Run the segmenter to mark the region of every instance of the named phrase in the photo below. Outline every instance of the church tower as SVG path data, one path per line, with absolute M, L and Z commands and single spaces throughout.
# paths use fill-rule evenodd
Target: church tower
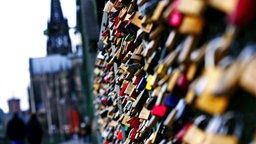
M 65 55 L 69 53 L 72 53 L 71 42 L 69 33 L 69 29 L 68 22 L 66 18 L 64 18 L 61 7 L 60 1 L 58 0 L 51 0 L 51 5 L 50 20 L 48 21 L 47 32 L 48 37 L 47 42 L 47 55 L 56 54 L 60 54 Z

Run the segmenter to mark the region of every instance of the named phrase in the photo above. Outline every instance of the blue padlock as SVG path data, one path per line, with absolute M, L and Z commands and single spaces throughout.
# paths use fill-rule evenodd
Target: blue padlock
M 145 87 L 147 83 L 147 81 L 145 77 L 143 77 L 139 83 L 137 87 L 138 92 L 139 91 L 142 91 Z
M 179 97 L 171 94 L 167 95 L 167 96 L 164 101 L 164 105 L 168 107 L 173 108 L 177 105 L 180 99 Z

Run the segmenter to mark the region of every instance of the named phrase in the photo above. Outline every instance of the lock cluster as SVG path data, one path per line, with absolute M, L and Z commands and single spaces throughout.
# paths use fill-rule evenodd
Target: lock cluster
M 108 0 L 105 5 L 98 48 L 98 56 L 95 63 L 93 87 L 95 114 L 103 143 L 117 144 L 121 143 L 130 144 L 134 143 L 159 144 L 234 144 L 256 142 L 253 138 L 254 133 L 252 131 L 249 137 L 244 138 L 244 111 L 239 106 L 235 107 L 236 101 L 244 101 L 242 96 L 245 92 L 254 99 L 256 95 L 256 53 L 256 46 L 253 28 L 256 21 L 256 1 L 252 0 Z

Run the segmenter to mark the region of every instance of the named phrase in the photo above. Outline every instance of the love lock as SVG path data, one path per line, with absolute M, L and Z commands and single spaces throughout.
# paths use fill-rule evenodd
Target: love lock
M 195 107 L 203 111 L 207 112 L 211 114 L 220 114 L 224 113 L 229 103 L 230 97 L 232 96 L 228 95 L 216 95 L 215 93 L 216 87 L 218 87 L 219 82 L 221 79 L 222 74 L 223 76 L 223 71 L 225 68 L 219 66 L 218 64 L 221 59 L 219 58 L 223 58 L 223 56 L 219 57 L 218 58 L 219 50 L 226 46 L 226 42 L 230 43 L 224 39 L 220 38 L 216 38 L 211 41 L 208 46 L 206 50 L 205 61 L 205 69 L 202 76 L 198 78 L 191 84 L 195 94 L 196 95 L 194 103 Z
M 239 144 L 239 140 L 242 135 L 243 125 L 242 115 L 240 113 L 234 112 L 228 112 L 221 116 L 217 116 L 211 121 L 209 126 L 206 130 L 207 135 L 205 140 L 203 144 Z M 219 122 L 215 123 L 217 119 L 217 121 Z

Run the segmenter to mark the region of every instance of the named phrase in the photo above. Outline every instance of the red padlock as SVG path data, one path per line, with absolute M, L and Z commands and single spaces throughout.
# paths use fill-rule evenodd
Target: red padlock
M 179 88 L 182 90 L 187 90 L 189 86 L 190 82 L 187 77 L 186 74 L 181 74 L 178 79 L 177 82 L 178 89 Z
M 129 83 L 125 84 L 124 84 L 121 89 L 119 94 L 120 96 L 124 96 L 126 94 L 124 93 Z
M 255 7 L 256 5 L 256 1 L 254 0 L 239 0 L 235 9 L 232 13 L 229 14 L 227 18 L 228 22 L 239 27 L 240 28 L 247 28 L 247 26 L 251 24 L 251 22 L 255 19 L 256 15 L 256 11 Z
M 101 99 L 101 103 L 104 105 L 108 104 L 107 103 L 107 101 L 106 97 L 102 97 Z
M 182 21 L 183 16 L 182 13 L 180 13 L 177 9 L 178 3 L 179 5 L 179 0 L 175 0 L 172 4 L 173 5 L 173 9 L 171 13 L 170 14 L 169 19 L 168 21 L 170 26 L 175 27 L 181 26 L 180 25 Z
M 193 125 L 193 121 L 188 122 L 177 134 L 176 134 L 174 139 L 175 143 L 180 144 L 183 142 L 183 138 L 190 127 Z
M 117 135 L 117 139 L 120 140 L 124 139 L 123 138 L 122 133 L 122 131 L 119 131 Z
M 165 114 L 167 110 L 167 107 L 164 105 L 154 105 L 153 110 L 152 108 L 151 114 L 152 114 L 158 117 L 164 117 Z
M 138 128 L 140 124 L 141 123 L 139 118 L 137 117 L 132 117 L 130 121 L 129 120 L 130 127 L 134 128 Z

